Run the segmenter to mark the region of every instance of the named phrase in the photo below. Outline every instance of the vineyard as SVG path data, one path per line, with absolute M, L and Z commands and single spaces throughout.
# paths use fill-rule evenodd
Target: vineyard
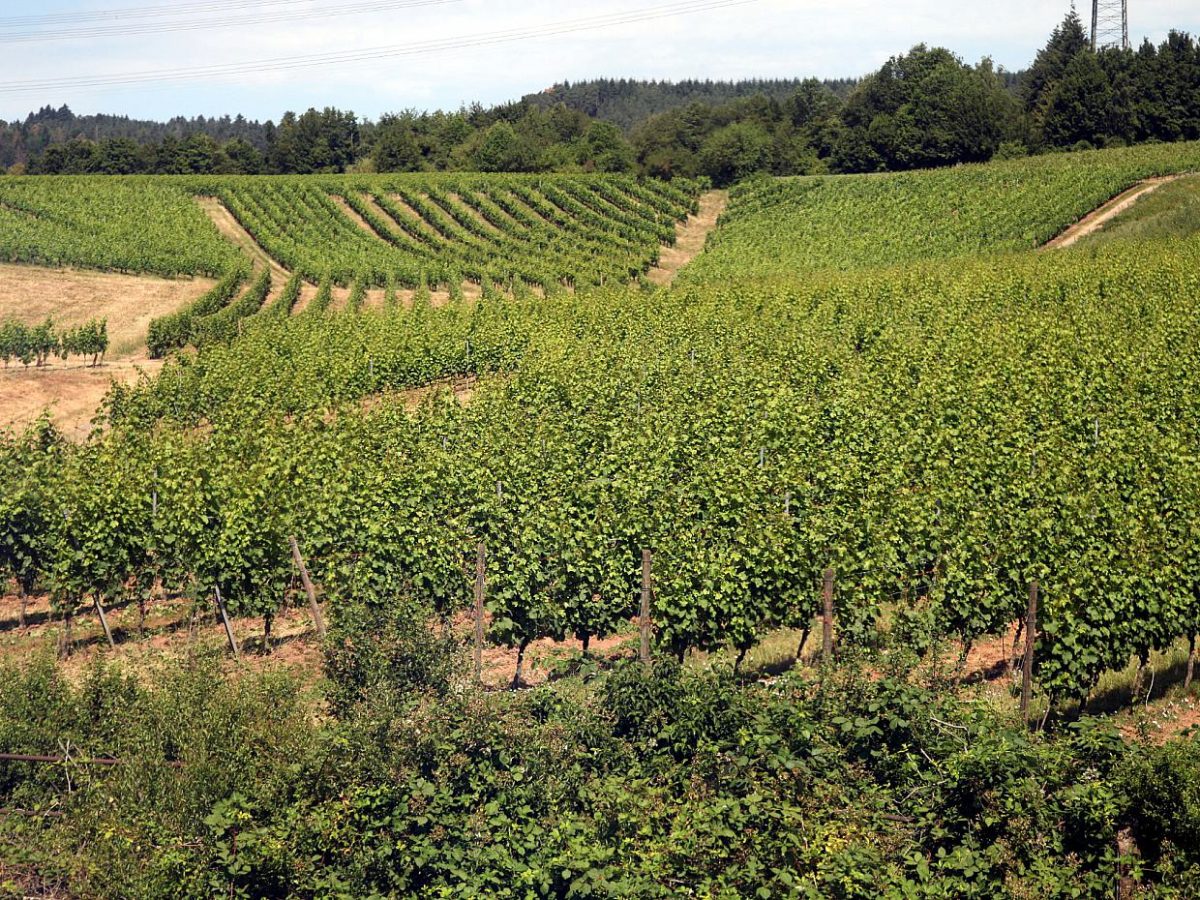
M 516 282 L 545 289 L 626 282 L 643 274 L 657 261 L 659 246 L 673 242 L 676 224 L 695 211 L 699 184 L 682 181 L 670 184 L 615 176 L 483 176 L 466 175 L 254 178 L 8 178 L 0 180 L 0 260 L 172 275 L 223 275 L 240 263 L 237 249 L 223 238 L 195 200 L 200 197 L 216 197 L 276 263 L 315 284 L 325 279 L 344 285 L 357 281 L 380 287 L 390 284 L 411 288 L 490 281 L 512 290 Z
M 65 635 L 73 617 L 166 595 L 269 622 L 296 597 L 297 546 L 333 620 L 416 606 L 423 621 L 462 622 L 482 602 L 490 639 L 521 654 L 538 639 L 597 641 L 622 632 L 652 602 L 654 657 L 684 662 L 698 651 L 746 652 L 787 628 L 808 633 L 821 610 L 824 572 L 835 573 L 838 653 L 852 657 L 899 645 L 917 654 L 1009 635 L 1038 585 L 1034 689 L 1047 710 L 1086 700 L 1105 675 L 1200 634 L 1200 237 L 1114 242 L 1058 252 L 1031 252 L 1099 204 L 1149 175 L 1200 168 L 1200 147 L 1188 145 L 1046 157 L 924 173 L 754 183 L 737 188 L 708 249 L 666 289 L 639 280 L 701 189 L 615 179 L 446 176 L 178 180 L 161 192 L 162 209 L 180 212 L 173 240 L 196 235 L 188 266 L 223 276 L 209 294 L 152 328 L 152 348 L 171 356 L 159 375 L 109 392 L 99 435 L 76 445 L 46 424 L 0 436 L 0 570 L 24 596 L 46 592 Z M 812 738 L 832 719 L 847 755 L 921 776 L 894 806 L 952 781 L 921 748 L 986 744 L 1015 767 L 1055 766 L 977 719 L 969 728 L 934 720 L 918 741 L 905 730 L 927 713 L 886 673 L 835 701 L 792 699 L 761 714 L 811 753 L 726 745 L 721 778 L 767 753 L 779 796 L 806 792 L 780 773 L 826 773 Z M 939 853 L 936 828 L 913 824 L 921 849 L 899 867 L 918 883 L 927 863 L 973 887 L 1013 862 L 974 833 L 970 860 Z M 212 238 L 193 196 L 215 196 L 289 276 L 286 283 Z M 632 742 L 667 686 L 630 687 L 603 721 Z M 24 193 L 45 229 L 69 182 L 0 182 L 0 213 Z M 461 740 L 460 770 L 506 737 L 455 733 L 422 760 Z M 559 860 L 535 896 L 563 896 L 582 875 Z M 692 739 L 678 735 L 628 752 L 687 758 Z M 482 296 L 430 303 L 431 288 L 477 280 Z M 876 690 L 907 706 L 891 720 L 862 699 Z M 570 713 L 532 699 L 530 719 L 566 723 Z M 741 700 L 696 727 L 699 733 L 749 713 Z M 322 286 L 305 313 L 290 316 L 303 280 Z M 413 884 L 463 885 L 457 872 L 427 878 L 414 863 Z M 789 895 L 789 882 L 775 870 L 744 875 Z M 1106 754 L 1081 725 L 1070 753 Z M 870 879 L 855 887 L 793 896 L 872 896 Z M 694 879 L 698 895 L 726 896 L 712 872 Z M 886 813 L 894 824 L 926 822 L 927 808 Z M 370 629 L 330 649 L 336 668 Z M 1111 835 L 1086 852 L 1112 869 Z M 333 284 L 353 287 L 344 309 L 331 311 Z M 1066 800 L 1068 818 L 1089 801 L 1078 784 Z M 367 287 L 385 287 L 389 303 L 365 305 Z M 985 896 L 965 888 L 903 896 Z M 564 725 L 554 741 L 594 740 Z M 1058 877 L 1029 863 L 1030 885 Z M 412 303 L 395 302 L 399 286 L 416 290 Z M 458 809 L 452 832 L 479 811 Z M 448 387 L 469 378 L 469 397 Z
M 901 627 L 971 642 L 1019 619 L 1029 581 L 1042 582 L 1043 625 L 1037 675 L 1045 692 L 1060 698 L 1084 696 L 1101 673 L 1196 632 L 1200 619 L 1192 586 L 1200 576 L 1191 546 L 1200 473 L 1185 463 L 1197 426 L 1193 243 L 1090 254 L 1028 255 L 750 283 L 760 273 L 746 253 L 743 287 L 694 276 L 686 287 L 652 295 L 621 289 L 560 296 L 508 296 L 316 317 L 253 316 L 239 337 L 223 307 L 246 274 L 228 277 L 197 312 L 206 352 L 171 363 L 157 379 L 109 395 L 107 436 L 84 447 L 65 446 L 44 431 L 6 439 L 6 563 L 9 573 L 52 590 L 64 613 L 97 595 L 118 604 L 160 582 L 172 591 L 220 592 L 240 615 L 273 615 L 293 575 L 287 536 L 302 533 L 329 594 L 359 597 L 414 593 L 447 615 L 469 604 L 474 547 L 486 543 L 495 639 L 519 648 L 540 637 L 604 637 L 635 613 L 641 548 L 655 548 L 658 641 L 672 653 L 728 646 L 744 651 L 777 627 L 804 626 L 816 611 L 818 576 L 828 566 L 839 572 L 839 624 L 845 643 L 872 644 L 883 611 L 899 603 Z M 469 407 L 434 395 L 414 415 L 399 403 L 361 405 L 361 400 L 468 374 L 480 379 Z M 745 192 L 701 275 L 764 209 L 759 193 Z M 925 176 L 930 197 L 943 197 L 949 173 Z M 270 281 L 265 272 L 247 292 L 257 309 Z M 1086 190 L 1106 195 L 1122 187 L 1108 175 Z M 983 168 L 958 174 L 976 191 Z M 1137 176 L 1122 152 L 1115 169 Z
M 722 229 L 699 264 L 690 268 L 693 279 L 725 279 L 743 274 L 784 275 L 801 270 L 889 266 L 932 259 L 1029 250 L 1046 243 L 1069 225 L 1141 179 L 1200 169 L 1200 143 L 1045 156 L 923 172 L 834 178 L 793 178 L 748 182 L 738 188 Z

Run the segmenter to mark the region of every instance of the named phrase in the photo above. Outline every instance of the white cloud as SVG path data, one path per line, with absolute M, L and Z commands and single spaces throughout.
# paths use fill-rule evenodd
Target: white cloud
M 44 103 L 68 103 L 78 111 L 109 111 L 144 117 L 241 112 L 257 118 L 276 118 L 283 110 L 335 104 L 371 117 L 392 109 L 453 107 L 476 99 L 488 104 L 514 98 L 559 81 L 594 77 L 717 78 L 860 75 L 918 42 L 947 46 L 971 62 L 986 54 L 1011 70 L 1026 65 L 1070 6 L 1057 0 L 1011 0 L 1001 8 L 982 0 L 911 0 L 903 4 L 858 0 L 833 4 L 808 0 L 760 0 L 750 5 L 649 22 L 500 45 L 381 60 L 357 65 L 294 69 L 245 77 L 0 96 L 0 117 L 15 118 Z M 534 28 L 562 20 L 645 9 L 664 1 L 600 0 L 570 3 L 541 0 L 463 0 L 449 5 L 244 28 L 47 43 L 0 45 L 7 81 L 98 75 L 230 63 L 458 37 L 513 28 Z M 1200 25 L 1200 10 L 1182 9 L 1177 0 L 1134 0 L 1131 35 L 1160 40 L 1171 26 L 1195 32 Z M 104 9 L 116 0 L 58 0 L 44 4 L 41 13 Z M 0 0 L 0 17 L 29 14 L 25 0 Z M 147 0 L 121 0 L 122 7 Z

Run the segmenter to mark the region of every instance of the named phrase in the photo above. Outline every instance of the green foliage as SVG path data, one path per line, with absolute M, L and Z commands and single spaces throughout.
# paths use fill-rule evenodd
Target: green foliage
M 744 179 L 751 175 L 767 171 L 769 167 L 770 137 L 763 128 L 750 124 L 733 124 L 718 130 L 708 138 L 700 150 L 699 161 L 702 171 L 712 179 L 715 185 L 723 187 Z
M 443 697 L 455 682 L 459 660 L 459 643 L 446 634 L 445 622 L 441 623 L 440 636 L 430 626 L 427 607 L 408 598 L 396 597 L 349 599 L 336 603 L 336 616 L 325 648 L 325 670 L 329 683 L 327 697 L 335 714 L 346 719 L 358 713 L 385 722 L 401 715 L 406 706 L 421 694 L 432 693 Z
M 14 320 L 7 320 L 0 324 L 0 358 L 6 368 L 14 360 L 27 366 L 34 362 L 38 368 L 46 365 L 54 354 L 64 360 L 72 356 L 91 357 L 93 367 L 101 360 L 109 345 L 106 320 L 92 320 L 78 326 L 61 330 L 55 329 L 52 320 L 48 319 L 39 325 L 31 327 Z
M 151 358 L 161 358 L 171 351 L 184 347 L 194 339 L 196 323 L 219 313 L 230 306 L 239 289 L 249 276 L 249 265 L 239 264 L 230 269 L 212 289 L 183 309 L 151 321 L 148 330 L 147 345 Z
M 322 313 L 328 311 L 332 304 L 333 300 L 333 284 L 332 277 L 327 275 L 320 280 L 318 291 L 309 307 L 313 313 Z
M 738 186 L 718 232 L 710 238 L 706 251 L 685 273 L 684 279 L 715 280 L 747 272 L 759 277 L 787 275 L 798 270 L 883 266 L 941 257 L 1030 249 L 1051 239 L 1066 227 L 1142 178 L 1200 168 L 1200 143 L 1045 156 L 931 172 L 866 177 L 757 180 Z
M 727 673 L 627 665 L 591 684 L 505 695 L 428 691 L 404 681 L 403 697 L 377 683 L 336 721 L 309 716 L 294 682 L 278 675 L 221 679 L 209 664 L 156 670 L 153 684 L 98 666 L 77 683 L 41 661 L 0 679 L 0 739 L 5 747 L 60 753 L 66 740 L 75 755 L 135 758 L 139 764 L 111 768 L 0 763 L 0 802 L 67 813 L 62 819 L 0 819 L 0 858 L 92 897 L 325 897 L 482 895 L 500 897 L 830 896 L 884 898 L 1005 896 L 1020 889 L 1044 897 L 1108 897 L 1117 872 L 1115 834 L 1128 827 L 1142 853 L 1140 879 L 1153 896 L 1185 896 L 1195 884 L 1194 816 L 1187 817 L 1200 753 L 1194 740 L 1155 749 L 1130 749 L 1108 729 L 1086 720 L 1060 736 L 1034 736 L 988 709 L 898 677 L 866 678 L 831 669 L 819 688 L 790 675 L 769 686 L 740 684 Z M 410 619 L 402 645 L 424 658 L 415 621 Z M 362 622 L 342 636 L 371 639 Z
M 360 278 L 355 280 L 352 285 L 347 301 L 347 309 L 353 313 L 361 312 L 367 296 L 367 287 L 365 281 Z
M 879 72 L 868 77 L 851 93 L 841 114 L 842 127 L 832 142 L 831 162 L 836 170 L 846 172 L 894 171 L 991 160 L 1001 143 L 1015 129 L 1016 104 L 988 62 L 972 69 L 946 50 L 918 45 L 906 55 L 891 58 Z
M 228 270 L 237 258 L 237 250 L 221 236 L 196 203 L 186 182 L 167 179 L 139 178 L 128 179 L 55 177 L 6 178 L 0 181 L 0 260 L 51 266 L 76 266 L 120 272 L 146 272 L 172 277 L 186 274 L 216 276 Z
M 98 897 L 210 896 L 211 873 L 190 863 L 191 852 L 164 836 L 174 835 L 203 846 L 211 828 L 203 820 L 240 793 L 271 805 L 282 804 L 300 763 L 315 749 L 309 708 L 297 683 L 282 676 L 251 676 L 226 682 L 217 660 L 198 656 L 188 665 L 155 667 L 143 681 L 99 662 L 74 679 L 42 656 L 20 669 L 6 666 L 0 686 L 0 746 L 32 753 L 68 755 L 77 760 L 108 757 L 129 760 L 128 766 L 103 767 L 80 764 L 42 766 L 0 762 L 0 792 L 4 806 L 60 812 L 64 817 L 52 820 L 4 818 L 0 825 L 0 859 L 51 878 L 62 876 L 79 895 Z M 182 769 L 167 765 L 174 760 L 186 764 Z
M 498 122 L 479 135 L 477 146 L 470 150 L 470 157 L 473 168 L 482 172 L 530 172 L 534 166 L 533 152 L 508 122 Z

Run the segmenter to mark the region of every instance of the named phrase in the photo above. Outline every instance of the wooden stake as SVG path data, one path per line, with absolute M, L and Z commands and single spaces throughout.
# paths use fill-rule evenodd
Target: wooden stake
M 1193 681 L 1196 655 L 1196 633 L 1189 634 L 1189 650 L 1185 680 L 1184 685 L 1184 690 L 1187 691 L 1190 687 Z
M 326 629 L 320 607 L 318 603 L 315 590 L 295 536 L 290 536 L 289 540 L 294 560 L 297 566 L 308 600 L 315 628 L 320 639 L 324 640 L 326 636 Z
M 1131 874 L 1131 868 L 1130 861 L 1139 855 L 1137 846 L 1131 828 L 1126 827 L 1117 832 L 1116 847 L 1118 858 L 1118 874 L 1117 896 L 1118 900 L 1132 900 L 1136 895 L 1137 884 Z
M 640 643 L 639 650 L 639 658 L 643 665 L 649 665 L 651 661 L 650 650 L 650 631 L 651 627 L 650 612 L 652 585 L 652 552 L 648 549 L 642 549 L 642 573 L 641 600 L 639 620 Z
M 94 605 L 110 648 L 115 649 L 115 643 L 112 634 L 102 602 L 98 593 L 93 595 Z
M 219 587 L 214 587 L 214 596 L 216 605 L 235 659 L 240 659 L 240 650 L 237 643 Z
M 1028 724 L 1030 716 L 1030 706 L 1032 694 L 1032 681 L 1036 635 L 1037 616 L 1039 593 L 1039 583 L 1036 578 L 1031 581 L 1029 588 L 1029 598 L 1025 626 L 1025 649 L 1022 670 L 1022 690 L 1020 708 L 1024 721 Z
M 72 647 L 72 613 L 69 606 L 63 613 L 63 624 L 60 632 L 59 659 L 66 659 L 71 655 Z
M 824 663 L 828 664 L 832 662 L 833 654 L 834 593 L 835 574 L 833 568 L 827 568 L 824 573 L 823 580 L 823 630 L 822 659 Z
M 482 658 L 485 639 L 485 624 L 484 620 L 485 610 L 486 575 L 486 544 L 479 540 L 477 548 L 476 573 L 474 589 L 474 624 L 475 632 L 474 665 L 476 682 L 482 682 Z
M 18 588 L 20 601 L 19 616 L 19 628 L 23 631 L 27 628 L 27 611 L 28 599 L 24 584 L 18 578 Z

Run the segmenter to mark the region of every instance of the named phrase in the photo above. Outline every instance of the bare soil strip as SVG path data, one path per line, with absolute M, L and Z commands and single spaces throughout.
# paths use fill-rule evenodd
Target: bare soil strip
M 350 206 L 348 201 L 342 196 L 335 194 L 328 194 L 329 198 L 348 219 L 352 222 L 361 230 L 377 239 L 384 239 L 375 230 L 366 219 Z
M 489 234 L 497 238 L 505 238 L 504 232 L 488 220 L 476 209 L 465 202 L 459 194 L 449 194 L 450 205 L 475 222 Z
M 1111 200 L 1089 214 L 1042 247 L 1046 250 L 1062 249 L 1070 246 L 1101 229 L 1107 223 L 1131 207 L 1134 203 L 1158 189 L 1163 185 L 1182 177 L 1182 174 L 1146 179 Z
M 292 310 L 292 315 L 297 315 L 305 311 L 309 305 L 315 298 L 319 290 L 318 286 L 306 282 L 302 284 L 300 295 Z
M 425 229 L 442 241 L 451 244 L 457 243 L 453 238 L 447 235 L 432 222 L 425 219 L 421 214 L 408 204 L 406 200 L 398 194 L 388 194 L 388 200 L 399 210 L 417 222 L 423 224 Z
M 700 196 L 699 212 L 677 229 L 677 238 L 674 247 L 662 248 L 658 266 L 650 270 L 647 277 L 651 283 L 659 285 L 670 285 L 681 269 L 694 259 L 704 248 L 709 234 L 716 228 L 717 221 L 728 204 L 729 196 L 727 191 L 712 191 Z
M 270 256 L 236 218 L 218 199 L 210 197 L 199 197 L 198 201 L 202 208 L 223 236 L 248 253 L 256 263 L 270 268 L 275 278 L 285 281 L 290 277 L 290 273 Z

